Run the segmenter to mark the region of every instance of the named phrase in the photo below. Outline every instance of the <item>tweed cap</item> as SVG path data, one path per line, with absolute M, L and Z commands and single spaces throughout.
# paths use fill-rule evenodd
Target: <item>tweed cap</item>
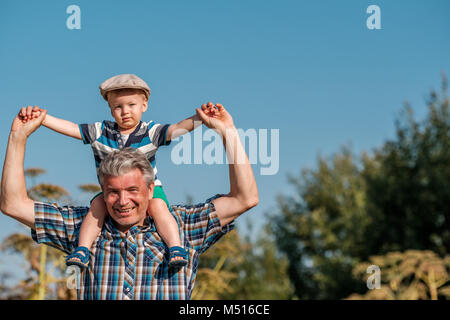
M 146 96 L 147 100 L 148 100 L 151 91 L 149 87 L 146 82 L 137 76 L 133 74 L 119 74 L 121 75 L 114 76 L 104 81 L 100 86 L 100 92 L 104 99 L 107 100 L 107 93 L 114 90 L 123 89 L 139 89 L 143 90 Z

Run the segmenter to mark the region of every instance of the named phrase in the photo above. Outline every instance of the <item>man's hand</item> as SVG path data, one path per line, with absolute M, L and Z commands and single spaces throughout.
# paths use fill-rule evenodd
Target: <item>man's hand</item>
M 11 129 L 11 133 L 22 135 L 25 138 L 27 138 L 41 125 L 45 118 L 47 111 L 36 106 L 32 107 L 33 106 L 28 106 L 27 108 L 23 107 L 14 119 L 12 125 Z
M 197 107 L 196 111 L 203 123 L 209 128 L 214 129 L 218 131 L 223 135 L 224 135 L 227 129 L 234 128 L 233 120 L 231 116 L 223 106 L 224 105 L 218 104 L 214 105 L 211 101 L 207 104 L 202 104 L 201 109 Z

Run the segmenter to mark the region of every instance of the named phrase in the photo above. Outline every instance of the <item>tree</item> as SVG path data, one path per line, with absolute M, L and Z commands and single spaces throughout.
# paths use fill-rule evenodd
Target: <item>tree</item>
M 3 242 L 1 246 L 1 250 L 22 254 L 28 264 L 26 271 L 27 273 L 27 279 L 19 283 L 16 287 L 12 288 L 15 296 L 27 299 L 36 299 L 41 300 L 47 298 L 49 290 L 54 297 L 74 299 L 76 293 L 66 288 L 64 276 L 65 264 L 64 254 L 60 251 L 45 245 L 38 245 L 27 235 L 16 233 L 7 237 Z M 37 201 L 43 201 L 48 202 L 65 200 L 68 201 L 69 193 L 63 188 L 59 186 L 51 184 L 42 184 L 34 185 L 34 182 L 31 188 L 27 190 L 29 197 Z M 45 169 L 35 168 L 25 169 L 26 177 L 34 178 L 45 172 Z M 50 285 L 56 286 L 56 289 L 50 291 Z M 51 272 L 46 271 L 50 265 Z
M 101 192 L 101 187 L 97 184 L 84 184 L 79 186 L 80 190 L 82 190 L 84 192 L 93 194 Z
M 376 151 L 375 157 L 379 166 L 378 170 L 371 170 L 364 173 L 368 187 L 367 194 L 369 206 L 368 210 L 373 223 L 371 236 L 367 239 L 370 253 L 383 253 L 408 249 L 431 250 L 438 253 L 442 256 L 446 254 L 450 245 L 450 127 L 449 100 L 447 94 L 447 81 L 444 76 L 441 95 L 432 91 L 427 101 L 428 109 L 428 116 L 422 121 L 416 121 L 410 106 L 406 104 L 403 118 L 396 122 L 397 132 L 396 139 L 385 143 L 383 147 Z
M 259 233 L 256 239 L 252 241 L 249 237 L 245 237 L 239 253 L 241 256 L 241 261 L 232 270 L 237 276 L 230 281 L 230 284 L 235 291 L 231 294 L 227 293 L 221 296 L 221 299 L 236 300 L 236 299 L 279 300 L 296 299 L 293 287 L 287 272 L 288 262 L 286 257 L 279 253 L 276 247 L 273 236 L 270 231 L 267 225 Z M 250 224 L 247 228 L 251 231 Z
M 14 233 L 5 238 L 0 246 L 0 250 L 23 255 L 26 265 L 25 271 L 27 276 L 16 285 L 11 288 L 3 288 L 3 291 L 9 291 L 3 298 L 9 299 L 27 299 L 32 300 L 43 299 L 47 296 L 52 296 L 59 299 L 76 299 L 76 291 L 67 289 L 64 273 L 65 269 L 65 260 L 63 254 L 57 249 L 43 245 L 40 245 L 35 242 L 27 235 L 19 233 Z M 46 247 L 45 256 L 42 252 L 42 247 Z M 47 270 L 48 265 L 51 267 L 49 273 Z M 51 285 L 55 286 L 52 291 Z M 42 266 L 44 262 L 46 267 Z
M 238 276 L 231 270 L 233 266 L 239 263 L 241 259 L 240 250 L 241 246 L 237 232 L 234 230 L 225 236 L 211 248 L 202 254 L 199 265 L 197 279 L 197 284 L 194 288 L 192 295 L 192 300 L 211 300 L 220 299 L 222 294 L 234 292 L 233 288 L 230 285 L 230 281 Z
M 381 284 L 380 288 L 367 291 L 365 294 L 352 294 L 346 299 L 353 300 L 374 300 L 387 299 L 392 300 L 396 299 L 405 300 L 425 300 L 450 299 L 450 254 L 442 258 L 430 251 L 409 250 L 405 252 L 392 252 L 382 256 L 371 256 L 368 262 L 364 262 L 357 265 L 353 271 L 354 275 L 366 281 L 369 276 L 366 269 L 371 265 L 375 265 L 379 267 L 381 271 L 380 280 Z
M 233 230 L 201 256 L 198 272 L 197 284 L 192 295 L 192 299 L 224 299 L 228 300 L 249 299 L 294 299 L 293 289 L 287 274 L 287 260 L 277 254 L 273 240 L 265 231 L 260 237 L 253 242 L 248 237 L 242 240 L 237 230 Z
M 31 180 L 31 186 L 33 187 L 35 184 L 35 178 L 40 175 L 46 173 L 46 172 L 44 169 L 40 168 L 28 168 L 24 170 L 24 172 L 25 176 L 30 178 Z
M 278 197 L 279 210 L 277 214 L 270 216 L 270 228 L 275 237 L 277 246 L 281 252 L 285 254 L 289 261 L 288 272 L 291 280 L 295 287 L 295 294 L 301 299 L 333 299 L 363 289 L 363 284 L 352 276 L 351 272 L 361 257 L 365 257 L 365 237 L 371 222 L 366 211 L 366 185 L 361 173 L 361 169 L 348 148 L 343 148 L 341 152 L 337 154 L 330 160 L 319 157 L 317 170 L 307 169 L 303 170 L 300 178 L 290 177 L 288 181 L 296 187 L 298 197 Z
M 39 200 L 48 202 L 59 201 L 63 199 L 63 197 L 69 196 L 69 193 L 63 188 L 57 185 L 50 184 L 46 184 L 42 183 L 37 185 L 33 187 L 28 190 L 28 194 L 30 198 L 37 201 Z
M 352 274 L 352 270 L 360 263 L 367 260 L 370 256 L 411 249 L 433 251 L 442 256 L 446 254 L 450 243 L 450 122 L 446 78 L 443 77 L 442 93 L 432 91 L 427 101 L 428 115 L 424 121 L 416 121 L 409 105 L 405 105 L 403 117 L 396 122 L 396 137 L 374 151 L 372 157 L 365 152 L 359 157 L 352 155 L 349 149 L 345 147 L 328 160 L 319 156 L 317 168 L 303 170 L 299 177 L 290 177 L 289 181 L 295 188 L 296 196 L 282 196 L 278 197 L 279 211 L 270 218 L 272 232 L 275 236 L 278 249 L 289 258 L 289 276 L 295 287 L 295 294 L 302 299 L 337 299 L 345 297 L 352 293 L 365 293 L 365 284 Z

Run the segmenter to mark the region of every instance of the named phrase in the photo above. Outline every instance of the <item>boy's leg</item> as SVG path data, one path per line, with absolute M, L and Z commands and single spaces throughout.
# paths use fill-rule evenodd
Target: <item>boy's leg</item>
M 167 203 L 162 199 L 158 198 L 154 198 L 149 201 L 148 208 L 148 212 L 155 222 L 156 227 L 158 232 L 163 240 L 169 248 L 176 246 L 182 246 L 180 239 L 179 230 L 178 225 L 175 219 L 170 212 L 168 208 Z M 175 256 L 170 261 L 182 260 L 182 257 Z
M 89 249 L 91 248 L 95 240 L 98 236 L 102 228 L 107 212 L 105 203 L 102 194 L 93 199 L 89 210 L 87 214 L 84 218 L 80 229 L 80 233 L 79 238 L 78 247 L 85 247 Z M 77 264 L 77 262 L 83 262 L 75 255 L 68 257 L 66 262 L 68 265 L 73 264 Z M 85 257 L 86 253 L 85 252 L 76 250 L 77 253 Z
M 106 206 L 104 201 L 103 194 L 93 199 L 90 208 L 87 215 L 84 218 L 80 230 L 79 242 L 78 246 L 83 246 L 89 248 L 91 248 L 95 240 L 98 236 L 102 228 L 107 212 Z

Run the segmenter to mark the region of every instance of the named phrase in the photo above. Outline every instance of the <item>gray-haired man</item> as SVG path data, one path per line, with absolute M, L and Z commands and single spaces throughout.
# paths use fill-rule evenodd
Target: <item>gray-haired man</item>
M 157 233 L 153 221 L 146 214 L 148 199 L 153 195 L 153 183 L 145 180 L 145 169 L 139 168 L 139 153 L 133 153 L 134 160 L 119 170 L 115 163 L 120 157 L 129 158 L 133 152 L 126 150 L 121 151 L 105 163 L 102 180 L 102 187 L 109 216 L 104 225 L 101 233 L 94 244 L 92 262 L 88 270 L 82 274 L 78 295 L 79 299 L 189 299 L 193 288 L 199 255 L 211 246 L 224 234 L 233 228 L 233 221 L 240 215 L 258 204 L 258 191 L 251 167 L 231 117 L 222 105 L 209 103 L 196 110 L 205 125 L 217 131 L 223 138 L 229 159 L 230 192 L 226 195 L 217 195 L 204 203 L 194 206 L 172 206 L 172 212 L 180 228 L 181 239 L 185 247 L 189 249 L 189 261 L 187 266 L 177 272 L 168 268 L 168 249 Z M 22 122 L 17 116 L 13 121 L 3 170 L 0 203 L 0 211 L 32 228 L 32 236 L 36 241 L 54 246 L 66 252 L 70 252 L 77 246 L 78 232 L 83 217 L 89 209 L 85 207 L 61 207 L 34 201 L 27 196 L 23 165 L 25 147 L 28 136 L 38 128 L 44 119 L 46 110 L 37 117 Z

